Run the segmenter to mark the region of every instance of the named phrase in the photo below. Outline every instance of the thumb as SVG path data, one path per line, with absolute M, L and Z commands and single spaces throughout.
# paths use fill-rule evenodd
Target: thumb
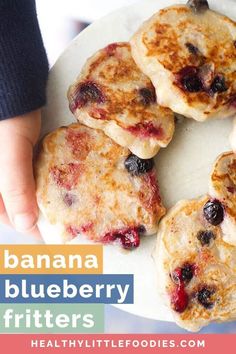
M 33 151 L 32 143 L 26 138 L 22 136 L 17 135 L 7 138 L 8 142 L 5 146 L 5 152 L 1 153 L 0 164 L 2 171 L 0 174 L 0 189 L 7 213 L 11 221 L 16 229 L 21 232 L 26 232 L 31 230 L 35 225 L 37 221 L 38 211 L 35 193 L 35 185 L 33 175 L 32 159 Z M 2 143 L 0 143 L 0 148 L 3 148 Z

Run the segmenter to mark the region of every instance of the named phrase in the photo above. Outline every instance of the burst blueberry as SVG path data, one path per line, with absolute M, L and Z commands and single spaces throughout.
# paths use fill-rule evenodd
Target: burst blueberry
M 215 292 L 216 291 L 208 287 L 204 286 L 197 292 L 197 299 L 200 304 L 205 308 L 207 309 L 211 309 L 214 305 L 214 303 L 211 298 L 212 296 Z
M 154 88 L 150 89 L 151 88 L 141 88 L 139 91 L 140 97 L 141 95 L 141 100 L 142 104 L 146 106 L 152 103 L 155 103 L 156 101 L 156 97 Z
M 211 85 L 210 91 L 214 94 L 216 93 L 220 93 L 224 92 L 228 90 L 225 79 L 223 75 L 217 75 L 214 79 Z
M 209 245 L 211 241 L 212 240 L 216 238 L 215 234 L 211 231 L 199 231 L 197 235 L 197 238 L 200 242 L 202 246 L 209 246 Z
M 104 103 L 105 101 L 105 97 L 101 89 L 98 84 L 92 81 L 86 81 L 84 82 L 79 84 L 79 86 L 77 87 L 73 97 L 70 104 L 70 109 L 73 113 L 77 108 L 81 108 L 83 107 L 89 102 Z
M 187 283 L 193 278 L 195 270 L 195 266 L 193 264 L 185 263 L 182 267 L 178 267 L 173 271 L 172 276 L 174 282 L 179 283 Z
M 191 54 L 196 55 L 200 54 L 199 53 L 199 49 L 191 43 L 190 42 L 186 42 L 188 43 L 185 43 L 185 45 Z
M 179 80 L 179 82 L 183 89 L 191 93 L 198 92 L 202 90 L 203 88 L 202 83 L 198 75 L 198 68 L 193 66 L 186 66 L 178 72 L 177 77 L 177 83 Z
M 191 76 L 183 78 L 182 83 L 184 87 L 187 91 L 192 93 L 201 91 L 202 89 L 202 84 L 198 76 Z

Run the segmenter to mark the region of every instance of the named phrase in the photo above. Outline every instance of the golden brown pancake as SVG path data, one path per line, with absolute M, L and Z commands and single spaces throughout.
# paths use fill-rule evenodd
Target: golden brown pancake
M 190 331 L 198 331 L 203 327 L 213 322 L 222 322 L 236 320 L 236 247 L 224 242 L 222 232 L 220 226 L 214 226 L 207 221 L 204 215 L 204 209 L 211 198 L 207 195 L 199 199 L 181 201 L 174 206 L 161 221 L 158 232 L 155 259 L 156 264 L 159 290 L 165 301 L 171 310 L 175 320 L 178 325 Z
M 79 124 L 74 124 L 67 127 L 62 127 L 49 134 L 44 140 L 36 165 L 37 197 L 40 209 L 48 222 L 58 228 L 62 237 L 61 241 L 66 242 L 81 234 L 94 241 L 99 241 L 104 243 L 113 242 L 121 243 L 124 248 L 138 248 L 141 234 L 149 235 L 156 232 L 159 219 L 165 214 L 165 209 L 162 205 L 153 162 L 152 160 L 143 160 L 132 154 L 129 150 L 118 145 L 100 130 L 95 130 Z
M 155 86 L 158 103 L 163 106 L 168 107 L 175 112 L 199 121 L 203 121 L 212 118 L 224 118 L 230 116 L 236 112 L 236 23 L 230 19 L 216 12 L 210 10 L 207 5 L 207 1 L 191 0 L 188 5 L 177 5 L 168 7 L 161 10 L 150 19 L 144 23 L 131 40 L 132 54 L 138 66 L 151 80 Z
M 70 108 L 78 120 L 82 123 L 92 128 L 101 129 L 116 142 L 120 145 L 129 148 L 133 153 L 142 158 L 151 158 L 159 151 L 160 147 L 166 147 L 172 138 L 174 131 L 174 119 L 173 114 L 169 109 L 161 107 L 157 104 L 156 99 L 155 90 L 149 78 L 141 72 L 135 63 L 131 55 L 130 45 L 127 43 L 113 43 L 96 53 L 87 61 L 75 83 L 69 88 L 68 97 Z

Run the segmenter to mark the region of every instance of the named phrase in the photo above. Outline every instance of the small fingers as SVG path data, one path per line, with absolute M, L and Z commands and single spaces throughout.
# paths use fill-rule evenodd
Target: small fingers
M 11 221 L 10 221 L 5 208 L 3 200 L 1 194 L 0 195 L 0 224 L 3 224 L 12 227 L 12 225 Z M 29 234 L 29 236 L 33 236 L 37 241 L 42 241 L 42 237 L 37 226 L 33 227 L 29 232 L 25 232 L 25 234 Z
M 0 161 L 1 166 L 4 166 L 4 173 L 0 173 L 0 186 L 2 197 L 6 211 L 12 223 L 15 227 L 17 231 L 24 232 L 28 232 L 33 229 L 36 224 L 38 216 L 38 210 L 35 193 L 35 186 L 33 174 L 32 159 L 32 146 L 26 139 L 19 137 L 14 140 L 15 141 L 10 142 L 8 150 L 5 154 L 1 156 Z

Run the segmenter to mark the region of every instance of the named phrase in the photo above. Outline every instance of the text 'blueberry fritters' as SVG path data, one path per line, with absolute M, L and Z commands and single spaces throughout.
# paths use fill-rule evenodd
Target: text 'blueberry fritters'
M 85 235 L 91 240 L 105 243 L 116 242 L 120 243 L 124 248 L 131 249 L 139 246 L 140 240 L 140 235 L 148 235 L 156 232 L 159 219 L 165 214 L 165 209 L 162 205 L 154 167 L 153 160 L 143 160 L 132 154 L 129 150 L 118 145 L 100 130 L 95 130 L 79 124 L 73 124 L 67 127 L 62 127 L 51 133 L 45 138 L 36 165 L 37 197 L 40 209 L 49 223 L 56 226 L 61 230 L 62 242 L 66 242 L 79 235 Z
M 209 9 L 207 0 L 189 0 L 187 5 L 177 5 L 162 9 L 142 25 L 131 41 L 132 54 L 139 68 L 150 78 L 156 89 L 158 103 L 163 106 L 168 107 L 175 112 L 199 121 L 203 121 L 212 118 L 223 118 L 233 115 L 236 111 L 236 23 L 230 19 Z
M 181 201 L 174 206 L 162 220 L 159 226 L 155 259 L 157 271 L 159 291 L 172 311 L 178 325 L 190 331 L 197 331 L 212 322 L 224 322 L 236 319 L 236 247 L 224 242 L 220 224 L 222 220 L 222 207 L 218 201 L 212 200 L 208 195 L 200 199 Z
M 116 142 L 120 145 L 129 148 L 133 153 L 141 158 L 151 158 L 159 151 L 160 147 L 166 147 L 171 140 L 174 132 L 174 118 L 173 114 L 169 109 L 161 107 L 157 104 L 155 90 L 149 78 L 141 72 L 135 63 L 131 55 L 130 45 L 127 43 L 113 43 L 93 55 L 87 62 L 83 68 L 81 73 L 73 85 L 69 88 L 68 97 L 70 109 L 78 120 L 82 123 L 92 128 L 101 129 Z

